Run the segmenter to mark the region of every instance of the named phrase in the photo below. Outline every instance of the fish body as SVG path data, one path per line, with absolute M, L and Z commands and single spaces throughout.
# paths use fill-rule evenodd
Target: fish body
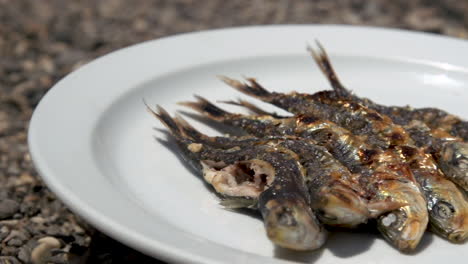
M 423 192 L 428 203 L 427 207 L 433 229 L 442 236 L 454 242 L 460 242 L 468 237 L 468 202 L 463 194 L 451 181 L 447 180 L 446 176 L 462 186 L 466 184 L 468 169 L 468 147 L 464 146 L 465 143 L 460 140 L 440 131 L 437 135 L 427 126 L 425 120 L 415 120 L 410 118 L 410 113 L 391 118 L 388 114 L 392 115 L 384 106 L 380 107 L 366 99 L 362 100 L 351 94 L 339 81 L 323 48 L 318 52 L 311 50 L 315 60 L 327 77 L 334 90 L 315 93 L 309 100 L 315 100 L 333 106 L 340 107 L 351 115 L 362 121 L 361 123 L 372 124 L 372 129 L 368 129 L 376 139 L 374 142 L 386 142 L 390 151 L 395 151 L 402 160 L 409 164 L 411 169 Z M 358 129 L 354 130 L 352 125 L 343 122 L 339 123 L 356 133 L 362 132 Z M 442 207 L 448 212 L 442 218 L 440 212 Z
M 192 140 L 183 135 L 174 120 L 160 107 L 157 112 L 152 112 L 169 130 L 171 134 L 175 139 L 186 160 L 203 175 L 204 179 L 220 194 L 228 198 L 242 199 L 244 201 L 253 201 L 247 207 L 257 207 L 262 215 L 267 235 L 272 242 L 281 247 L 299 250 L 312 250 L 321 247 L 326 239 L 326 232 L 313 213 L 309 204 L 310 198 L 305 184 L 301 165 L 288 153 L 280 152 L 267 145 L 260 145 L 248 147 L 234 151 L 214 148 Z
M 321 97 L 329 98 L 328 103 L 335 104 L 339 104 L 343 101 L 362 106 L 379 115 L 387 120 L 376 120 L 372 123 L 383 125 L 378 125 L 373 127 L 381 128 L 381 131 L 386 132 L 387 138 L 393 138 L 398 140 L 397 145 L 405 144 L 410 145 L 414 144 L 419 147 L 429 146 L 428 150 L 434 157 L 437 164 L 444 174 L 443 175 L 460 186 L 463 190 L 468 191 L 468 144 L 466 141 L 468 137 L 468 122 L 464 121 L 457 117 L 435 108 L 412 109 L 408 107 L 404 107 L 386 106 L 378 104 L 366 98 L 360 98 L 344 87 L 338 78 L 323 47 L 319 44 L 319 52 L 309 49 L 317 64 L 327 78 L 333 89 L 333 91 L 320 92 L 315 95 L 301 96 L 302 100 L 311 100 Z M 241 87 L 236 89 L 246 92 L 250 90 Z M 269 93 L 263 88 L 263 95 Z M 389 118 L 393 122 L 387 122 Z M 385 123 L 391 124 L 385 127 Z M 409 134 L 411 140 L 407 139 Z M 407 133 L 403 133 L 406 129 Z
M 320 145 L 324 147 L 338 160 L 352 172 L 361 175 L 359 179 L 361 186 L 366 187 L 365 191 L 374 205 L 375 210 L 381 210 L 378 205 L 387 202 L 400 203 L 400 207 L 390 213 L 399 221 L 399 225 L 382 226 L 381 231 L 388 240 L 401 250 L 413 250 L 419 242 L 427 226 L 428 218 L 425 200 L 420 191 L 417 183 L 408 167 L 400 162 L 392 153 L 386 153 L 372 148 L 346 130 L 328 121 L 319 120 L 305 116 L 278 119 L 270 116 L 247 116 L 229 113 L 212 104 L 205 99 L 198 97 L 198 102 L 182 103 L 215 120 L 244 129 L 248 133 L 261 137 L 266 134 L 276 136 L 290 135 L 314 140 Z M 379 224 L 387 218 L 380 217 Z M 389 163 L 389 159 L 394 159 L 395 163 Z
M 338 161 L 323 147 L 316 145 L 314 141 L 293 137 L 264 137 L 260 138 L 252 137 L 210 137 L 203 134 L 191 126 L 179 117 L 177 121 L 181 130 L 195 140 L 204 144 L 219 148 L 223 148 L 231 150 L 236 150 L 248 147 L 254 145 L 261 145 L 266 144 L 278 150 L 290 152 L 302 166 L 304 170 L 305 181 L 310 195 L 310 203 L 320 220 L 327 225 L 346 227 L 353 227 L 366 222 L 371 217 L 373 212 L 369 212 L 367 200 L 363 197 L 364 191 L 359 188 L 359 183 L 356 175 L 351 174 L 349 170 Z

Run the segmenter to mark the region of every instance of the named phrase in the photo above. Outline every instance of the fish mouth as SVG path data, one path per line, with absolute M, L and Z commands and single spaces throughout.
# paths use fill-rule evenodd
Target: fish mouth
M 448 235 L 448 239 L 453 242 L 458 243 L 462 243 L 467 240 L 468 236 L 468 231 L 464 230 L 457 230 L 452 232 Z
M 267 210 L 263 216 L 267 235 L 272 242 L 281 247 L 290 249 L 303 251 L 312 250 L 319 248 L 323 245 L 326 239 L 326 232 L 314 216 L 311 209 L 305 204 L 299 201 L 292 202 L 288 201 L 281 201 L 271 200 L 266 205 Z
M 203 170 L 203 176 L 206 181 L 213 186 L 218 193 L 228 196 L 235 197 L 243 197 L 258 198 L 258 196 L 270 186 L 274 179 L 275 171 L 271 164 L 261 160 L 254 159 L 252 160 L 242 161 L 229 165 L 227 165 L 222 162 L 216 162 L 208 160 L 202 161 L 201 163 Z
M 427 223 L 425 224 L 418 220 L 411 220 L 407 217 L 404 208 L 398 210 L 381 217 L 379 220 L 379 229 L 386 239 L 394 245 L 398 250 L 405 252 L 409 252 L 415 249 L 419 243 L 425 231 Z

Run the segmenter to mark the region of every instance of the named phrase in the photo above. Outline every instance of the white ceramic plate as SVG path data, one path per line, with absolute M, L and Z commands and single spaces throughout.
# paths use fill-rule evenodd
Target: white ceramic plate
M 360 95 L 387 104 L 439 107 L 464 117 L 468 116 L 468 42 L 434 35 L 361 27 L 339 26 L 307 26 L 272 26 L 239 28 L 192 33 L 147 42 L 117 51 L 96 60 L 72 73 L 56 84 L 40 103 L 33 115 L 29 133 L 30 150 L 36 167 L 50 188 L 73 210 L 101 230 L 128 245 L 155 257 L 174 262 L 233 263 L 281 263 L 289 261 L 331 263 L 436 263 L 456 259 L 468 259 L 468 246 L 451 244 L 430 234 L 426 235 L 417 252 L 410 255 L 400 254 L 376 234 L 356 233 L 332 233 L 325 248 L 316 252 L 291 254 L 274 248 L 265 235 L 261 221 L 255 217 L 222 209 L 212 191 L 186 169 L 172 149 L 155 140 L 154 136 L 164 139 L 165 135 L 153 127 L 163 128 L 145 109 L 142 99 L 153 105 L 160 104 L 172 112 L 179 108 L 174 104 L 179 101 L 192 99 L 192 94 L 199 94 L 211 99 L 233 99 L 241 95 L 220 82 L 215 76 L 221 74 L 238 78 L 243 75 L 254 76 L 269 89 L 279 91 L 316 91 L 330 88 L 304 47 L 318 38 L 328 51 L 343 82 Z M 213 130 L 196 122 L 203 131 L 213 134 Z

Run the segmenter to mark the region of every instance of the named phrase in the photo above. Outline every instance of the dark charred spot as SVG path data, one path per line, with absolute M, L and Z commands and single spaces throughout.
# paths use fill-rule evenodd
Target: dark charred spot
M 367 163 L 372 162 L 372 161 L 374 157 L 377 153 L 377 151 L 373 149 L 365 149 L 361 151 L 360 155 L 363 162 Z
M 299 115 L 297 119 L 300 122 L 306 124 L 310 124 L 316 122 L 318 119 L 311 116 L 305 115 Z
M 390 136 L 390 137 L 393 143 L 394 142 L 400 142 L 404 140 L 404 135 L 403 135 L 399 132 L 393 132 Z
M 347 204 L 350 204 L 350 206 L 353 202 L 350 198 L 345 195 L 344 195 L 340 192 L 333 192 L 334 195 Z
M 371 119 L 377 121 L 381 121 L 383 120 L 381 116 L 378 114 L 374 112 L 370 112 L 372 113 L 368 113 L 367 116 Z
M 402 146 L 401 149 L 402 154 L 407 158 L 413 157 L 413 156 L 417 154 L 417 149 L 414 148 L 409 146 Z

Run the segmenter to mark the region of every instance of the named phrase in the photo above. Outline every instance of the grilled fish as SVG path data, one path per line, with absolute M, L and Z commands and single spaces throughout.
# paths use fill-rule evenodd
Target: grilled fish
M 311 200 L 311 205 L 319 218 L 322 222 L 329 225 L 345 227 L 353 227 L 359 224 L 367 222 L 368 218 L 374 217 L 376 209 L 370 210 L 366 198 L 364 197 L 364 191 L 360 188 L 357 176 L 350 173 L 349 170 L 340 163 L 323 147 L 316 145 L 314 141 L 310 140 L 293 137 L 264 137 L 260 138 L 252 137 L 211 137 L 203 134 L 197 130 L 180 117 L 175 119 L 182 132 L 194 140 L 203 144 L 218 148 L 223 148 L 231 150 L 242 149 L 254 145 L 262 145 L 266 144 L 276 149 L 280 149 L 284 151 L 289 151 L 303 167 L 306 184 L 308 188 Z M 387 209 L 390 210 L 400 206 L 396 203 L 393 208 Z M 385 205 L 379 204 L 380 208 Z M 390 207 L 387 203 L 386 208 Z
M 309 205 L 310 200 L 302 173 L 302 167 L 289 153 L 278 151 L 270 146 L 264 145 L 253 146 L 234 151 L 212 148 L 183 136 L 176 123 L 164 109 L 158 107 L 157 112 L 152 112 L 169 130 L 176 140 L 187 161 L 198 171 L 202 172 L 204 179 L 220 194 L 228 198 L 241 199 L 253 201 L 249 206 L 258 208 L 262 215 L 267 234 L 270 240 L 278 246 L 298 250 L 312 250 L 321 247 L 326 239 L 326 232 L 313 213 Z
M 329 152 L 352 172 L 362 175 L 359 179 L 361 186 L 365 189 L 369 200 L 377 203 L 387 201 L 400 204 L 399 209 L 393 211 L 385 216 L 381 216 L 378 221 L 381 233 L 393 244 L 401 250 L 412 250 L 417 246 L 426 228 L 428 221 L 428 216 L 426 208 L 426 203 L 412 174 L 408 167 L 400 162 L 397 156 L 392 152 L 385 152 L 374 150 L 361 140 L 351 134 L 346 130 L 330 122 L 309 118 L 305 115 L 297 117 L 279 119 L 269 116 L 246 116 L 238 114 L 232 114 L 212 104 L 204 98 L 198 97 L 198 102 L 186 102 L 181 104 L 190 107 L 210 118 L 226 124 L 238 127 L 255 136 L 269 135 L 278 136 L 292 135 L 314 140 L 320 145 L 325 147 Z
M 370 110 L 391 118 L 394 123 L 403 127 L 418 147 L 429 146 L 428 151 L 433 155 L 444 175 L 468 192 L 468 142 L 466 142 L 468 135 L 468 122 L 463 121 L 456 117 L 434 108 L 417 109 L 413 109 L 402 107 L 389 107 L 377 104 L 369 99 L 363 98 L 356 96 L 343 86 L 339 80 L 323 47 L 318 42 L 319 51 L 315 51 L 309 47 L 309 49 L 319 67 L 325 75 L 333 88 L 333 91 L 321 92 L 330 101 L 338 102 L 343 101 L 351 102 L 357 105 L 365 106 Z M 403 142 L 408 141 L 407 136 L 403 133 L 396 133 Z

